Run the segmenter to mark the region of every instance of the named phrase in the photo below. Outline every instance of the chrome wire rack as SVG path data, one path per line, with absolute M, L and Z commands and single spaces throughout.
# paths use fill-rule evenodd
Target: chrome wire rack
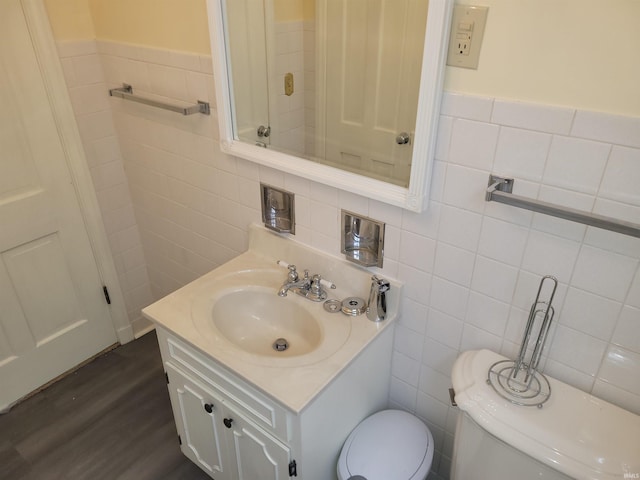
M 536 298 L 531 307 L 518 357 L 515 361 L 505 360 L 494 363 L 489 369 L 487 381 L 499 395 L 517 405 L 541 407 L 551 396 L 551 387 L 548 380 L 538 369 L 539 364 L 554 315 L 554 310 L 551 304 L 557 288 L 557 279 L 552 276 L 544 276 L 540 282 Z M 542 290 L 551 290 L 545 293 L 547 300 L 541 300 Z M 550 284 L 550 288 L 545 286 L 546 282 Z M 538 335 L 533 335 L 536 330 Z

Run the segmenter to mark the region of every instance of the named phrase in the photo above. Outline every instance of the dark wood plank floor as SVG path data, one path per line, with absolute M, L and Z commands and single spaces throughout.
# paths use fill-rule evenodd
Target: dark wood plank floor
M 155 480 L 159 479 L 202 480 L 211 479 L 180 452 L 155 333 L 152 332 L 135 341 L 112 350 L 37 394 L 14 407 L 10 412 L 0 416 L 0 479 L 15 480 L 74 480 L 78 479 L 105 480 Z

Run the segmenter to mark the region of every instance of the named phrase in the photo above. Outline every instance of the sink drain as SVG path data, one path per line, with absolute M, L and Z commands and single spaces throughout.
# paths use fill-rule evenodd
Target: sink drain
M 279 338 L 274 341 L 274 342 L 272 346 L 274 350 L 278 351 L 279 352 L 287 350 L 289 348 L 289 344 L 287 340 L 284 338 Z

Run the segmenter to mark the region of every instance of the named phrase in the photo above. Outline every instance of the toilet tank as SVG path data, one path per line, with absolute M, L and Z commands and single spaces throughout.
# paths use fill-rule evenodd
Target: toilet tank
M 634 414 L 575 388 L 549 377 L 551 396 L 541 408 L 515 405 L 497 394 L 486 380 L 490 366 L 506 358 L 488 350 L 462 352 L 454 364 L 452 378 L 456 402 L 461 411 L 457 422 L 451 477 L 455 480 L 505 480 L 509 479 L 528 480 L 538 479 L 553 480 L 575 479 L 594 480 L 613 480 L 640 479 L 640 416 Z

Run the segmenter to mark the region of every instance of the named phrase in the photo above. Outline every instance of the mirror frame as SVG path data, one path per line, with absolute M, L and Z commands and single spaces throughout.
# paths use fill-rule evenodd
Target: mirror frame
M 454 0 L 429 0 L 428 13 L 413 149 L 411 174 L 408 189 L 362 175 L 342 170 L 289 154 L 239 141 L 234 135 L 232 112 L 232 93 L 228 72 L 223 0 L 207 0 L 207 6 L 216 97 L 221 151 L 227 154 L 238 157 L 275 169 L 416 212 L 427 209 L 435 151 L 451 18 Z

